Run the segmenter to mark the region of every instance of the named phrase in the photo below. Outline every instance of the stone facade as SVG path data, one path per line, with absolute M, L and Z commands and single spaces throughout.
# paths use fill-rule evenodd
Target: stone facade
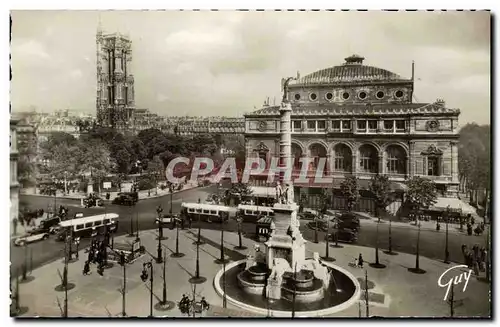
M 131 72 L 132 50 L 132 42 L 129 37 L 118 33 L 110 34 L 104 34 L 99 26 L 96 36 L 97 68 L 97 87 L 96 102 L 97 120 L 100 125 L 121 129 L 128 129 L 128 124 L 135 106 L 134 91 L 134 78 Z
M 393 73 L 374 67 L 362 65 L 362 58 L 357 56 L 347 57 L 344 65 L 323 70 L 297 79 L 288 86 L 287 96 L 292 106 L 291 128 L 292 132 L 292 153 L 295 171 L 300 169 L 300 157 L 307 157 L 313 161 L 308 168 L 308 175 L 314 176 L 322 157 L 326 162 L 325 176 L 341 179 L 347 174 L 353 174 L 360 179 L 370 180 L 375 173 L 387 174 L 392 181 L 401 182 L 413 176 L 421 176 L 435 181 L 441 194 L 445 196 L 456 196 L 458 189 L 458 122 L 459 110 L 447 108 L 443 99 L 432 103 L 412 103 L 411 98 L 413 90 L 413 79 L 404 79 Z M 266 106 L 261 109 L 245 115 L 246 157 L 260 157 L 266 160 L 268 169 L 271 156 L 279 156 L 279 106 Z M 312 184 L 307 186 L 324 187 Z

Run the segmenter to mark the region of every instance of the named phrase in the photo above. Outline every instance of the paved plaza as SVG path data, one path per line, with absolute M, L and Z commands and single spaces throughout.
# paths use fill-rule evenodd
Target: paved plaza
M 397 317 L 404 316 L 425 316 L 448 317 L 450 313 L 450 305 L 443 300 L 446 290 L 438 286 L 437 282 L 441 274 L 455 264 L 449 265 L 420 256 L 420 267 L 425 270 L 426 274 L 413 274 L 407 269 L 415 266 L 415 255 L 399 253 L 399 255 L 389 256 L 380 251 L 380 260 L 387 268 L 377 269 L 368 266 L 373 261 L 375 249 L 371 248 L 342 244 L 343 248 L 330 247 L 330 256 L 336 258 L 335 264 L 347 270 L 357 278 L 364 280 L 365 270 L 368 272 L 370 305 L 369 314 L 373 316 Z M 123 268 L 117 264 L 104 272 L 104 276 L 98 275 L 95 266 L 91 266 L 92 275 L 83 276 L 82 271 L 87 255 L 83 249 L 79 254 L 80 260 L 69 264 L 69 282 L 75 284 L 74 288 L 68 291 L 68 316 L 73 317 L 98 317 L 119 316 L 122 311 L 122 298 L 120 291 L 123 281 Z M 23 316 L 60 317 L 61 311 L 58 306 L 58 299 L 63 306 L 65 293 L 54 290 L 61 283 L 58 273 L 63 271 L 63 260 L 60 259 L 32 271 L 32 281 L 20 284 L 20 305 L 29 309 Z M 167 300 L 177 303 L 184 294 L 192 294 L 192 285 L 188 282 L 195 272 L 196 246 L 192 244 L 196 239 L 197 229 L 180 231 L 179 250 L 187 255 L 181 258 L 170 258 L 170 254 L 175 251 L 176 230 L 164 229 L 164 233 L 169 239 L 161 241 L 167 254 Z M 228 301 L 226 309 L 222 309 L 222 299 L 216 292 L 213 285 L 214 276 L 223 267 L 213 261 L 220 257 L 220 232 L 215 230 L 202 230 L 202 237 L 206 244 L 200 246 L 200 259 L 201 275 L 207 278 L 206 282 L 196 286 L 197 300 L 204 296 L 212 308 L 203 315 L 208 316 L 258 316 L 257 314 L 243 311 Z M 140 316 L 145 317 L 149 315 L 149 280 L 143 283 L 140 276 L 143 267 L 142 263 L 154 259 L 147 253 L 126 267 L 127 281 L 126 312 L 127 316 Z M 473 273 L 466 289 L 462 292 L 463 284 L 455 287 L 455 298 L 463 303 L 455 308 L 455 316 L 480 316 L 485 317 L 490 315 L 489 292 L 490 284 L 477 279 Z M 233 248 L 238 244 L 238 234 L 226 232 L 224 238 L 226 256 L 233 261 L 244 259 L 255 242 L 244 237 L 244 242 L 248 250 L 238 251 Z M 156 255 L 157 243 L 157 229 L 140 232 L 141 242 L 149 253 Z M 154 304 L 160 301 L 162 296 L 162 271 L 163 265 L 154 263 Z M 366 315 L 365 302 L 361 301 L 359 306 L 356 304 L 342 311 L 335 313 L 333 317 L 357 317 Z M 154 317 L 183 317 L 177 306 L 168 311 L 154 310 Z M 306 243 L 307 255 L 312 258 L 314 251 L 324 256 L 325 244 Z M 350 262 L 361 253 L 366 261 L 363 269 L 349 266 Z M 133 238 L 122 236 L 115 238 L 115 242 L 131 242 Z

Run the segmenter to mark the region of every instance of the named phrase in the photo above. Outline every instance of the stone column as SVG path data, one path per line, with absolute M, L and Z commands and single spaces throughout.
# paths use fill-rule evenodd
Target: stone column
M 357 175 L 359 171 L 358 151 L 359 150 L 355 150 L 355 151 L 352 156 L 352 171 L 353 175 L 357 176 Z
M 415 157 L 414 153 L 415 141 L 411 141 L 410 140 L 409 145 L 408 164 L 408 166 L 407 164 L 408 169 L 407 173 L 409 177 L 411 177 L 415 175 Z
M 379 174 L 383 174 L 385 173 L 384 170 L 384 155 L 383 153 L 379 153 L 378 158 L 378 172 Z
M 459 181 L 458 159 L 458 148 L 457 146 L 458 142 L 456 141 L 452 141 L 450 142 L 451 150 L 451 167 L 452 182 L 454 183 L 458 183 Z

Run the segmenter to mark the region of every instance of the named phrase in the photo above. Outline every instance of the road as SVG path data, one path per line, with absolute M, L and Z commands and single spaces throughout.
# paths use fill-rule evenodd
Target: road
M 59 199 L 57 203 L 70 207 L 70 216 L 77 212 L 82 212 L 86 215 L 98 214 L 106 212 L 113 212 L 119 214 L 121 222 L 116 233 L 120 235 L 128 233 L 130 228 L 130 217 L 138 215 L 139 229 L 144 230 L 156 228 L 154 221 L 157 207 L 160 203 L 167 213 L 170 207 L 170 196 L 166 196 L 139 201 L 134 208 L 108 204 L 105 208 L 98 208 L 82 209 L 79 205 L 79 201 Z M 34 268 L 63 256 L 64 244 L 51 239 L 31 244 L 27 248 L 21 248 L 11 245 L 11 273 L 19 272 L 24 260 Z M 422 230 L 420 234 L 420 255 L 439 260 L 444 260 L 445 242 L 445 234 L 443 230 L 439 232 L 432 230 Z M 406 226 L 392 227 L 392 246 L 394 252 L 416 253 L 417 230 Z M 450 260 L 456 262 L 462 262 L 461 245 L 466 243 L 469 247 L 475 244 L 485 245 L 485 236 L 469 236 L 465 234 L 449 233 L 449 244 Z M 216 190 L 215 185 L 210 187 L 188 190 L 173 195 L 173 213 L 179 212 L 181 202 L 196 202 L 200 199 L 204 200 L 208 194 Z M 357 245 L 375 247 L 377 242 L 377 229 L 376 224 L 362 220 Z M 30 196 L 21 196 L 21 201 L 28 203 L 30 208 L 46 208 L 49 201 L 53 204 L 53 198 Z M 381 249 L 388 249 L 388 223 L 380 223 L 378 242 Z M 300 227 L 305 239 L 312 242 L 314 238 L 314 231 L 308 228 L 305 220 Z M 254 237 L 255 225 L 250 223 L 244 223 L 242 229 L 247 237 Z M 201 228 L 214 229 L 220 229 L 220 224 L 202 222 Z M 232 219 L 224 228 L 228 231 L 237 231 L 237 223 Z M 380 251 L 381 260 L 391 260 L 389 256 Z M 82 239 L 80 248 L 86 247 L 89 241 L 88 239 Z M 333 257 L 335 251 L 342 251 L 342 249 L 333 249 L 329 252 Z M 375 254 L 372 258 L 363 258 L 368 262 L 373 262 Z M 320 232 L 319 240 L 324 239 L 324 234 Z M 197 227 L 196 222 L 192 227 Z
M 108 204 L 103 208 L 81 208 L 79 200 L 65 199 L 57 199 L 57 206 L 62 205 L 68 207 L 70 217 L 74 216 L 75 213 L 80 212 L 87 216 L 101 214 L 106 212 L 110 212 L 118 214 L 121 222 L 118 227 L 117 234 L 122 235 L 128 233 L 130 228 L 130 219 L 133 215 L 135 221 L 138 216 L 139 230 L 145 230 L 155 228 L 156 209 L 158 205 L 162 205 L 164 212 L 168 212 L 170 208 L 170 195 L 139 201 L 135 207 L 124 206 Z M 50 237 L 48 240 L 35 243 L 29 244 L 27 248 L 14 246 L 12 240 L 10 249 L 11 267 L 11 274 L 14 275 L 19 272 L 25 259 L 28 267 L 32 266 L 34 269 L 39 266 L 64 256 L 64 243 L 56 241 L 54 237 Z M 181 202 L 197 202 L 199 198 L 203 201 L 209 193 L 215 192 L 216 188 L 214 185 L 209 187 L 192 189 L 173 194 L 172 199 L 173 212 L 180 212 Z M 48 204 L 53 205 L 55 198 L 35 196 L 20 195 L 20 202 L 26 204 L 31 209 L 47 208 Z M 81 239 L 80 248 L 83 248 L 89 245 L 89 239 Z M 21 225 L 17 229 L 22 229 Z

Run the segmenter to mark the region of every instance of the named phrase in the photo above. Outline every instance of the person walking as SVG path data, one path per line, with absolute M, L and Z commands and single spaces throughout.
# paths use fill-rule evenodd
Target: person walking
M 360 252 L 358 259 L 358 266 L 361 268 L 363 268 L 363 265 L 364 261 L 361 253 Z
M 83 275 L 85 275 L 85 276 L 90 274 L 90 264 L 88 260 L 87 260 L 84 265 L 83 271 Z

